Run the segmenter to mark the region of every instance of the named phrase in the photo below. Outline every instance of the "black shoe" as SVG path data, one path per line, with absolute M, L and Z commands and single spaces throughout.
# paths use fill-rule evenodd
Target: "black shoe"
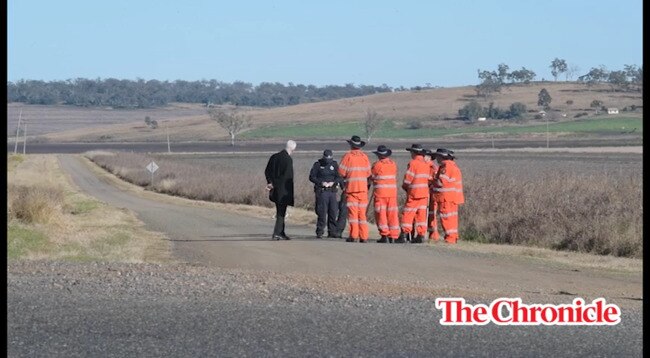
M 361 239 L 357 242 L 362 243 L 367 243 L 368 239 L 363 240 L 365 239 Z
M 335 234 L 328 234 L 328 236 L 326 237 L 331 238 L 338 238 L 341 237 Z
M 284 238 L 280 235 L 273 234 L 275 235 L 272 236 L 272 240 L 281 240 Z
M 281 234 L 283 235 L 281 237 L 285 240 L 290 240 L 292 239 L 285 234 Z
M 381 236 L 381 238 L 376 242 L 381 243 L 387 243 L 388 241 L 388 240 L 387 236 Z
M 393 242 L 398 243 L 406 243 L 406 239 L 404 238 L 408 235 L 407 234 L 401 233 L 398 238 Z
M 316 237 L 318 239 L 323 239 L 323 235 L 321 234 L 317 234 Z
M 344 241 L 349 242 L 354 242 L 357 240 L 353 238 L 346 238 L 346 240 Z
M 424 237 L 421 235 L 417 235 L 412 241 L 411 243 L 416 244 L 423 243 Z
M 390 238 L 388 238 L 388 243 L 393 243 L 394 241 L 394 239 Z

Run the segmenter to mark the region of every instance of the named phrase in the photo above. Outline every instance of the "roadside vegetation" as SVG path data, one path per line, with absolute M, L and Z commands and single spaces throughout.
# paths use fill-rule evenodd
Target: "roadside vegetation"
M 461 240 L 490 243 L 534 246 L 553 249 L 634 258 L 642 258 L 642 173 L 640 160 L 624 167 L 612 160 L 601 165 L 599 157 L 584 159 L 567 157 L 563 160 L 529 154 L 510 160 L 496 158 L 458 159 L 463 173 L 467 203 L 460 208 Z M 271 207 L 264 185 L 263 170 L 269 155 L 151 155 L 132 153 L 92 153 L 87 156 L 101 167 L 127 181 L 158 192 L 199 200 Z M 307 177 L 309 169 L 316 158 L 298 153 L 294 157 L 296 206 L 313 211 L 314 199 L 312 186 Z M 153 158 L 159 166 L 152 185 L 150 175 L 144 168 Z M 408 160 L 405 155 L 395 154 L 402 176 Z M 405 203 L 404 191 L 399 192 L 400 207 Z M 371 203 L 368 213 L 371 220 L 374 215 Z
M 58 159 L 53 155 L 8 155 L 7 218 L 7 259 L 35 259 L 87 261 L 142 262 L 164 262 L 169 261 L 167 243 L 162 236 L 144 230 L 142 225 L 132 213 L 116 208 L 111 207 L 80 192 L 72 185 L 58 165 Z

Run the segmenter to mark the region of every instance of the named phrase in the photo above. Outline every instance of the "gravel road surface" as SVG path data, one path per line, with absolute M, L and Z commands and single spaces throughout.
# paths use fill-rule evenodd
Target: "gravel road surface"
M 445 246 L 351 244 L 336 240 L 315 240 L 312 227 L 289 226 L 286 232 L 296 238 L 290 241 L 271 241 L 272 219 L 246 217 L 226 211 L 155 201 L 115 187 L 93 174 L 77 156 L 61 155 L 61 164 L 81 189 L 109 204 L 134 210 L 150 229 L 166 233 L 173 244 L 173 254 L 180 263 L 166 265 L 102 263 L 13 262 L 8 265 L 8 356 L 304 356 L 585 356 L 642 356 L 642 274 L 580 268 L 521 257 L 468 252 Z M 440 312 L 434 308 L 434 298 L 456 296 L 487 304 L 496 297 L 521 297 L 528 303 L 569 303 L 575 296 L 590 300 L 600 296 L 621 306 L 624 316 L 618 326 L 586 327 L 505 327 L 493 325 L 474 327 L 444 327 L 439 324 Z

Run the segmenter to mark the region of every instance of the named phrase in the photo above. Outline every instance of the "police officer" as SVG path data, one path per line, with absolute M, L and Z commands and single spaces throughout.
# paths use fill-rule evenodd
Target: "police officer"
M 337 199 L 337 191 L 343 185 L 343 180 L 338 172 L 338 163 L 333 159 L 331 150 L 327 149 L 323 153 L 323 157 L 315 162 L 310 172 L 309 179 L 314 184 L 315 198 L 316 202 L 315 209 L 318 216 L 316 231 L 317 238 L 322 239 L 324 232 L 326 222 L 327 223 L 328 233 L 328 237 L 333 238 L 338 237 L 337 217 L 339 209 L 339 203 Z

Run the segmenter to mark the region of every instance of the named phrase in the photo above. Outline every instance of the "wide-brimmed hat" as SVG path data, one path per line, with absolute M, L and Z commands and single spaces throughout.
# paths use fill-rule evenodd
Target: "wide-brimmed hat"
M 350 140 L 345 140 L 352 146 L 358 148 L 365 146 L 366 142 L 361 140 L 362 139 L 358 136 L 356 135 L 353 135 Z
M 406 148 L 406 150 L 416 154 L 419 154 L 424 155 L 426 150 L 427 149 L 423 148 L 421 144 L 411 144 L 413 145 L 409 148 Z
M 374 151 L 372 152 L 379 156 L 386 157 L 390 156 L 392 154 L 392 150 L 387 147 L 384 145 L 379 145 L 376 151 Z
M 453 151 L 443 148 L 438 148 L 434 154 L 433 152 L 434 155 L 439 156 L 443 158 L 448 158 L 453 159 L 455 158 L 454 153 Z

